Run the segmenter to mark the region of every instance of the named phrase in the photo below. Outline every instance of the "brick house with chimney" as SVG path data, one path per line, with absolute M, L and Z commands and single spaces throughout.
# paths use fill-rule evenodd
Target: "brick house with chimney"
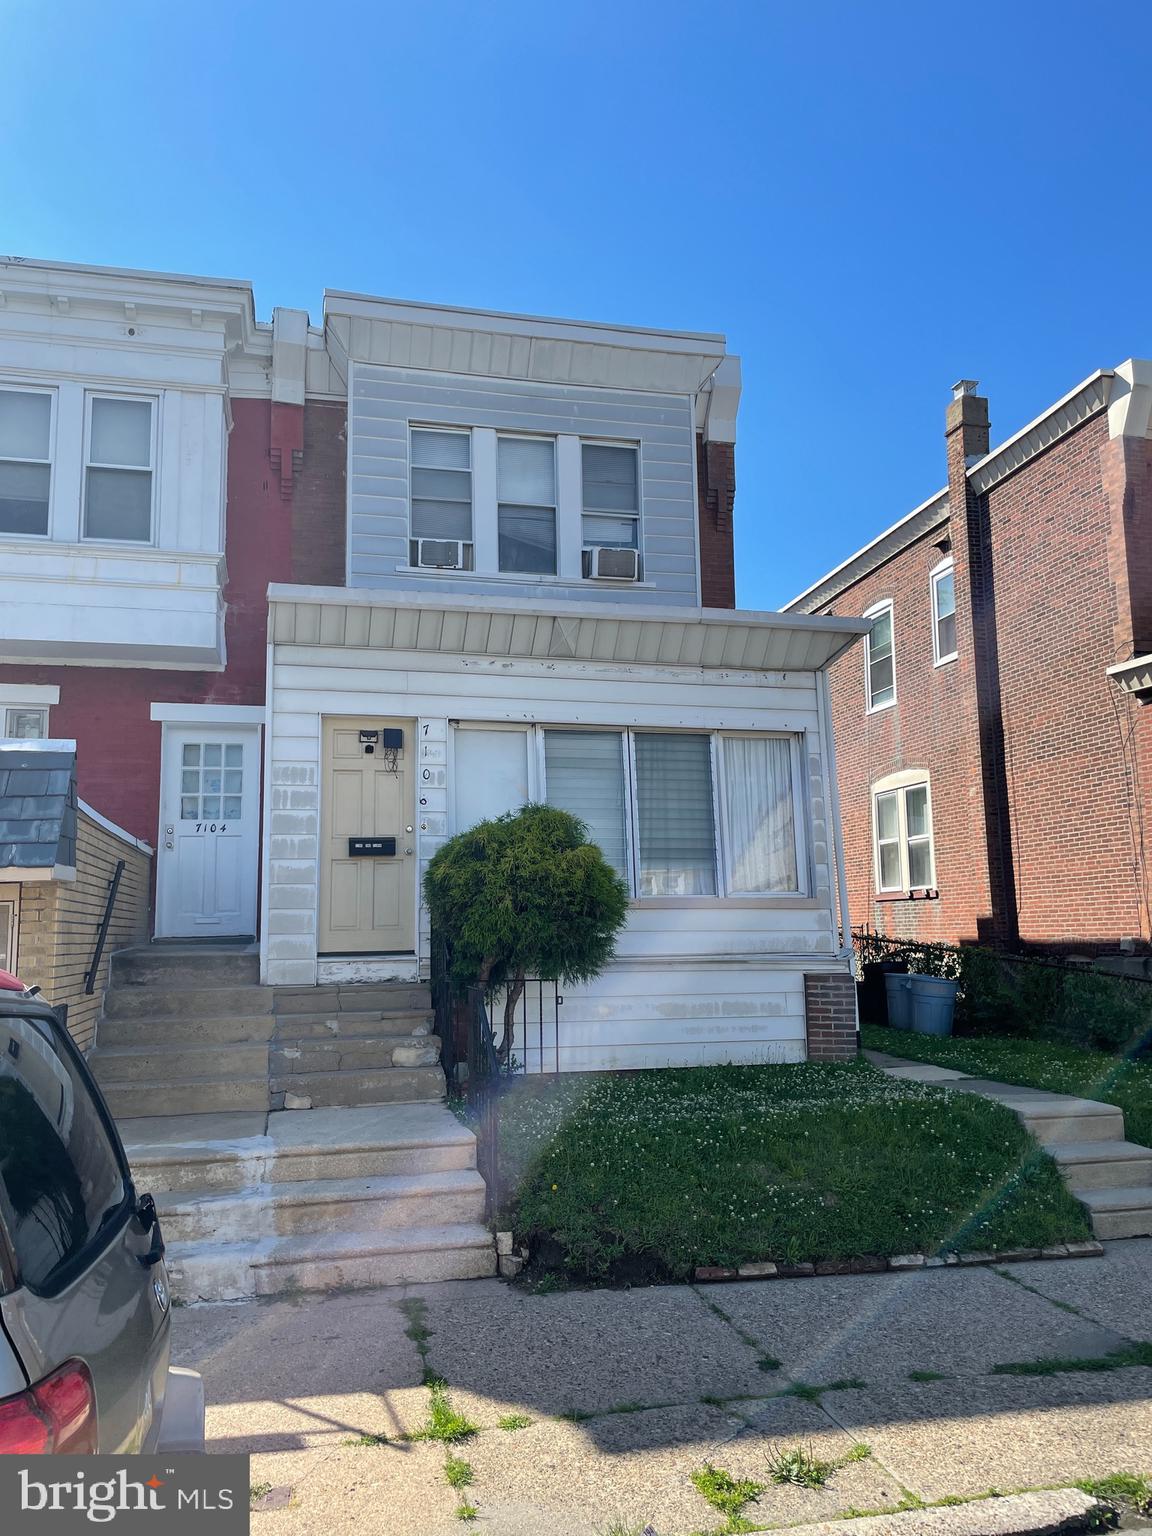
M 786 605 L 785 612 L 866 615 L 873 625 L 865 647 L 837 661 L 830 671 L 851 920 L 893 937 L 951 942 L 978 941 L 1053 953 L 1148 955 L 1152 948 L 1152 594 L 1152 363 L 1133 360 L 1094 374 L 1006 442 L 990 448 L 989 409 L 970 380 L 956 386 L 946 419 L 948 484 Z

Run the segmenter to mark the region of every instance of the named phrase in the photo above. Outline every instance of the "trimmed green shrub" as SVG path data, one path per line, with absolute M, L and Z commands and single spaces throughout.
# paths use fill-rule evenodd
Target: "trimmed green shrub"
M 567 812 L 542 804 L 533 804 L 479 824 L 451 839 L 432 859 L 424 879 L 424 896 L 434 927 L 448 940 L 451 982 L 457 991 L 476 984 L 489 988 L 506 987 L 503 1054 L 510 1046 L 515 1009 L 528 975 L 570 984 L 586 981 L 598 974 L 612 957 L 617 936 L 627 917 L 630 890 L 587 836 L 585 824 Z

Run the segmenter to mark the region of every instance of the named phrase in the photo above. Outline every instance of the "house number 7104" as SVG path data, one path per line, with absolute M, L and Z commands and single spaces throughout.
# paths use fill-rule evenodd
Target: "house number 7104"
M 227 823 L 216 823 L 198 822 L 195 829 L 197 833 L 203 832 L 210 833 L 225 832 L 227 827 Z

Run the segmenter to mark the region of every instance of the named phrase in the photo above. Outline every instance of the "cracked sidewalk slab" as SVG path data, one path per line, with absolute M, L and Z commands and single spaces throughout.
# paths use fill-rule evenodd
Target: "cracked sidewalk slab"
M 822 1522 L 792 1528 L 787 1536 L 1055 1536 L 1088 1530 L 1095 1514 L 1101 1507 L 1093 1497 L 1074 1489 L 1016 1494 L 947 1508 L 904 1511 L 892 1514 L 859 1518 L 850 1521 Z

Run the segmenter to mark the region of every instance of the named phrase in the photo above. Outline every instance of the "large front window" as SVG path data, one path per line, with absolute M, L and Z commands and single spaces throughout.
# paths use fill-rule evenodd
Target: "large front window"
M 626 879 L 639 899 L 803 894 L 807 882 L 798 796 L 800 743 L 795 736 L 544 728 L 543 798 L 581 818 L 611 865 Z

